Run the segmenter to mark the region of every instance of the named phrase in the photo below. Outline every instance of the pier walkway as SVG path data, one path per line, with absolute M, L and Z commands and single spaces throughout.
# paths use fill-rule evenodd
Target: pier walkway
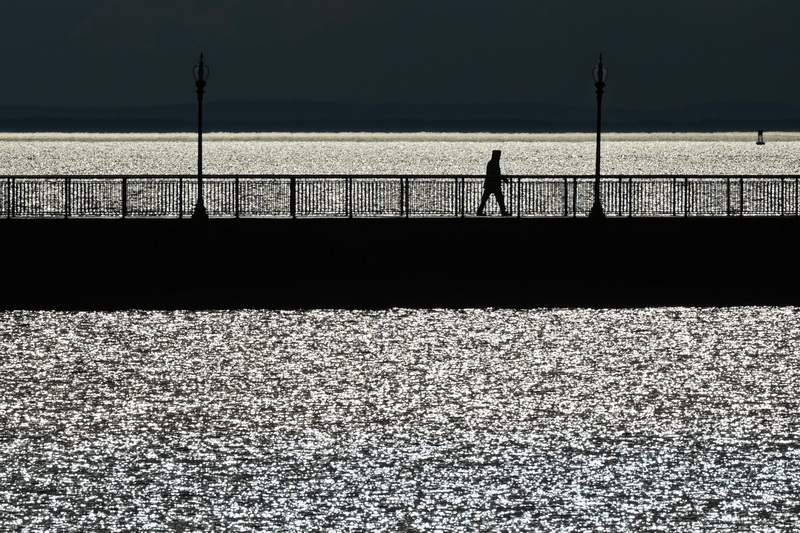
M 484 176 L 374 175 L 207 175 L 203 177 L 204 203 L 211 218 L 388 218 L 437 217 L 458 218 L 474 216 L 482 193 Z M 0 218 L 189 218 L 197 199 L 198 185 L 196 176 L 120 175 L 116 176 L 6 176 L 0 178 Z M 800 212 L 800 185 L 796 176 L 715 175 L 630 175 L 601 177 L 601 196 L 606 215 L 610 217 L 677 217 L 798 216 Z M 506 201 L 514 217 L 577 218 L 587 216 L 592 207 L 594 176 L 532 176 L 508 176 L 512 183 L 504 186 Z M 487 215 L 498 215 L 496 203 L 490 201 Z

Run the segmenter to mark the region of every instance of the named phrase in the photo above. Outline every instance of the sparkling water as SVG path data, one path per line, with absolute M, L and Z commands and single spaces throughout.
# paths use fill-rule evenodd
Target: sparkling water
M 800 309 L 730 308 L 463 310 L 306 311 L 92 312 L 9 311 L 0 314 L 0 530 L 5 531 L 617 531 L 793 531 L 800 508 L 800 389 Z M 503 171 L 510 174 L 593 173 L 594 145 L 592 136 L 229 136 L 219 134 L 204 146 L 207 173 L 359 173 L 482 174 L 492 148 L 504 150 Z M 190 136 L 6 136 L 0 142 L 4 174 L 193 173 L 197 149 Z M 757 148 L 751 135 L 610 137 L 603 145 L 603 166 L 609 173 L 790 174 L 798 172 L 798 137 L 766 135 L 767 145 Z
M 790 531 L 800 507 L 800 438 L 797 415 L 800 404 L 800 312 L 796 309 L 756 308 L 716 309 L 669 308 L 630 310 L 468 310 L 136 312 L 95 313 L 5 312 L 0 335 L 3 398 L 0 407 L 0 519 L 7 529 L 27 531 L 57 530 L 402 531 L 588 531 Z
M 479 175 L 484 173 L 493 149 L 502 149 L 501 168 L 506 175 L 595 175 L 595 137 L 587 134 L 364 134 L 205 134 L 203 149 L 203 171 L 207 174 L 278 174 Z M 800 173 L 800 133 L 767 133 L 768 144 L 757 147 L 754 134 L 730 133 L 726 134 L 607 134 L 601 146 L 601 170 L 604 175 L 699 174 L 715 175 L 736 174 L 773 174 L 790 175 Z M 92 135 L 84 134 L 0 134 L 0 175 L 70 174 L 75 175 L 163 174 L 193 175 L 197 173 L 197 140 L 190 135 L 168 134 Z

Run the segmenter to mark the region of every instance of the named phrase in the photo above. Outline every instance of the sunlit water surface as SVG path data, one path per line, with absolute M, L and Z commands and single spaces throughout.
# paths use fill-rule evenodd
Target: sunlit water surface
M 800 311 L 792 308 L 664 309 L 626 310 L 468 310 L 136 312 L 5 312 L 0 326 L 0 529 L 16 531 L 593 531 L 791 531 L 800 510 L 800 434 L 798 428 L 800 373 Z
M 446 134 L 424 133 L 398 134 L 211 134 L 204 135 L 203 169 L 206 174 L 429 174 L 468 175 L 483 174 L 492 149 L 503 150 L 501 166 L 504 173 L 514 175 L 593 175 L 595 171 L 595 136 L 585 134 Z M 0 175 L 69 174 L 74 175 L 147 174 L 197 174 L 197 140 L 190 134 L 0 134 Z M 768 133 L 766 146 L 756 146 L 754 133 L 700 134 L 607 134 L 602 144 L 602 174 L 642 175 L 659 174 L 800 174 L 800 133 Z

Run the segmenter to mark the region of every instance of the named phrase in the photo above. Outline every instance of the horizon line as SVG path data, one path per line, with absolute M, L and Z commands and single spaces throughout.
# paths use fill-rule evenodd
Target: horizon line
M 204 141 L 214 142 L 229 141 L 361 141 L 369 142 L 410 141 L 422 142 L 427 141 L 474 142 L 504 141 L 519 142 L 595 142 L 596 132 L 539 132 L 531 133 L 509 132 L 442 132 L 430 131 L 408 132 L 346 132 L 238 132 L 212 131 L 203 133 Z M 0 132 L 0 141 L 131 141 L 144 140 L 197 142 L 196 132 L 22 132 Z M 646 132 L 602 132 L 603 141 L 732 141 L 755 142 L 757 131 L 734 130 L 723 132 L 664 131 Z M 800 130 L 794 131 L 765 131 L 767 142 L 800 142 Z

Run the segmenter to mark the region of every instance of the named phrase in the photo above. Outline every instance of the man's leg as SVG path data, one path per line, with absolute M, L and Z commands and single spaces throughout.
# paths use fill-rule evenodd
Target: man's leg
M 506 210 L 505 206 L 504 197 L 502 190 L 499 190 L 495 192 L 496 199 L 501 211 L 502 216 L 510 216 L 510 213 Z
M 480 216 L 484 216 L 485 214 L 485 207 L 487 202 L 490 195 L 490 192 L 486 189 L 484 189 L 480 204 L 477 210 L 477 215 Z

